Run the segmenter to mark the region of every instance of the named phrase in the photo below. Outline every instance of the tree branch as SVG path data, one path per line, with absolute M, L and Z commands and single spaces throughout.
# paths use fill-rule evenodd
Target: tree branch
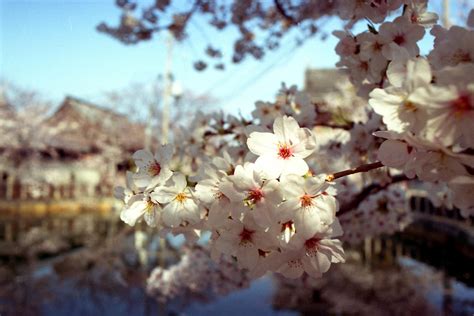
M 365 200 L 369 195 L 379 192 L 385 189 L 391 185 L 396 183 L 411 180 L 404 175 L 397 175 L 392 178 L 392 182 L 383 185 L 379 184 L 373 183 L 367 186 L 360 192 L 349 202 L 342 205 L 337 213 L 338 216 L 345 214 L 357 208 L 361 202 Z
M 289 15 L 288 14 L 285 10 L 283 6 L 280 2 L 279 0 L 274 0 L 275 7 L 280 14 L 291 24 L 296 24 L 296 22 L 294 18 Z
M 350 169 L 334 173 L 335 174 L 330 174 L 326 176 L 326 181 L 330 182 L 334 180 L 339 178 L 357 173 L 363 172 L 367 172 L 371 170 L 383 167 L 385 166 L 379 161 L 378 162 L 367 164 L 362 165 L 355 168 Z

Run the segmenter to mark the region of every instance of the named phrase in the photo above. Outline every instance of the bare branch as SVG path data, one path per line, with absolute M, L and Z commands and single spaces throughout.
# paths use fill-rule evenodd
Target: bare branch
M 285 19 L 289 24 L 297 24 L 294 18 L 289 15 L 285 10 L 283 6 L 280 2 L 279 0 L 274 0 L 275 7 L 277 10 Z
M 379 161 L 378 162 L 367 164 L 362 165 L 355 168 L 350 169 L 342 171 L 327 175 L 326 180 L 327 181 L 329 182 L 339 178 L 357 173 L 363 172 L 367 172 L 371 170 L 383 167 L 385 166 Z
M 369 196 L 376 193 L 381 191 L 387 188 L 391 185 L 396 183 L 411 180 L 404 175 L 397 175 L 392 177 L 392 181 L 388 183 L 384 184 L 379 184 L 373 183 L 367 186 L 349 202 L 342 205 L 341 206 L 337 214 L 339 216 L 340 216 L 349 212 L 356 209 L 362 201 L 363 201 Z

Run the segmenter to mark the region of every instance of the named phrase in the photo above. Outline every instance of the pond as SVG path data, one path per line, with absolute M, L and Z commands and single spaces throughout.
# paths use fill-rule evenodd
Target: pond
M 244 315 L 463 315 L 474 315 L 474 291 L 472 254 L 467 256 L 460 248 L 430 240 L 423 241 L 417 235 L 403 234 L 366 240 L 361 246 L 347 247 L 348 263 L 332 266 L 330 271 L 320 280 L 305 278 L 298 280 L 289 280 L 270 274 L 241 287 L 233 287 L 224 295 L 220 295 L 194 284 L 193 291 L 176 291 L 163 300 L 158 300 L 156 295 L 147 295 L 146 282 L 152 268 L 159 262 L 171 267 L 180 261 L 180 253 L 175 247 L 179 240 L 171 239 L 166 245 L 165 255 L 158 250 L 163 246 L 154 235 L 143 235 L 149 238 L 137 244 L 137 233 L 117 222 L 113 234 L 102 232 L 104 225 L 96 224 L 98 238 L 90 230 L 81 243 L 75 236 L 73 246 L 41 248 L 38 256 L 30 252 L 27 258 L 3 258 L 0 274 L 0 315 Z M 43 225 L 46 231 L 25 234 L 41 235 L 40 240 L 65 240 L 65 230 L 51 232 L 50 226 Z M 25 240 L 25 236 L 17 240 L 20 245 Z M 419 231 L 419 227 L 411 231 Z

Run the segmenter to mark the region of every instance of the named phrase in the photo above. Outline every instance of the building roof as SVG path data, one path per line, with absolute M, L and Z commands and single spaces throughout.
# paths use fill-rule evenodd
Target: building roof
M 126 116 L 116 113 L 112 111 L 78 98 L 67 96 L 59 108 L 51 117 L 46 120 L 45 124 L 49 127 L 54 130 L 54 135 L 49 140 L 50 145 L 56 147 L 69 147 L 73 150 L 99 151 L 105 147 L 119 147 L 128 151 L 136 150 L 143 147 L 144 141 L 144 125 L 130 122 Z
M 327 93 L 337 91 L 336 83 L 337 84 L 348 80 L 348 76 L 341 70 L 332 68 L 330 69 L 307 69 L 305 72 L 305 77 L 304 90 L 314 97 Z

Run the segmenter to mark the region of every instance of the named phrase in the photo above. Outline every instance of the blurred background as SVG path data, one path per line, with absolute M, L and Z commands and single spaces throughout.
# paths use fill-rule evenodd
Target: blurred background
M 249 284 L 243 281 L 226 287 L 225 282 L 236 282 L 220 279 L 217 291 L 214 284 L 186 284 L 166 297 L 147 287 L 147 279 L 155 266 L 167 267 L 177 264 L 184 270 L 197 268 L 191 264 L 185 265 L 183 258 L 202 261 L 203 247 L 181 249 L 182 239 L 173 236 L 163 242 L 144 224 L 131 229 L 119 220 L 121 202 L 113 199 L 113 187 L 125 183 L 125 171 L 133 167 L 132 152 L 158 142 L 163 132 L 173 133 L 180 123 L 187 123 L 198 112 L 222 111 L 248 118 L 257 100 L 272 101 L 281 84 L 296 85 L 316 99 L 341 93 L 335 83 L 347 82 L 347 78 L 334 69 L 338 57 L 334 50 L 338 39 L 330 34 L 343 25 L 340 20 L 329 18 L 325 19 L 323 31 L 314 37 L 296 44 L 289 38 L 284 38 L 278 50 L 270 51 L 261 59 L 246 59 L 239 63 L 217 64 L 202 71 L 201 57 L 211 39 L 221 44 L 224 57 L 232 54 L 234 30 L 217 31 L 208 27 L 204 19 L 198 16 L 190 24 L 187 38 L 180 42 L 167 32 L 137 45 L 126 45 L 96 29 L 101 22 L 115 23 L 122 12 L 112 0 L 50 1 L 0 0 L 0 315 L 199 315 L 218 314 L 239 315 L 243 313 L 266 315 L 362 314 L 371 315 L 474 315 L 474 230 L 472 220 L 462 218 L 456 213 L 435 208 L 429 201 L 418 195 L 406 203 L 419 217 L 402 233 L 365 239 L 360 245 L 347 248 L 349 263 L 333 267 L 321 280 L 290 281 L 274 276 L 267 276 Z M 473 4 L 465 1 L 450 1 L 447 13 L 441 2 L 433 1 L 432 10 L 456 23 Z M 427 53 L 433 45 L 429 34 L 420 44 L 422 53 Z M 170 123 L 163 126 L 163 108 Z M 357 31 L 367 26 L 355 25 Z

